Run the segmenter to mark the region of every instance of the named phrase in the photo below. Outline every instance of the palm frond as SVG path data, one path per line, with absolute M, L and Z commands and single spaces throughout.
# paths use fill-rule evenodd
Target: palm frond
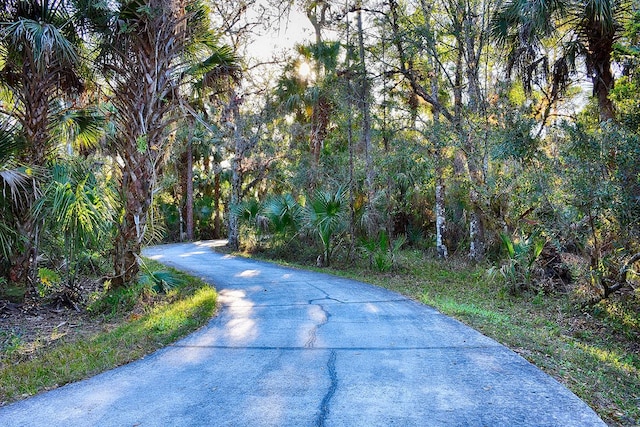
M 41 219 L 53 229 L 59 229 L 68 241 L 78 247 L 82 247 L 99 242 L 109 231 L 113 220 L 114 211 L 113 206 L 113 198 L 109 188 L 95 177 L 91 171 L 74 164 L 55 164 L 51 172 L 51 180 L 34 206 L 34 217 Z
M 615 17 L 614 11 L 618 1 L 614 0 L 586 0 L 584 6 L 582 17 L 589 22 L 597 23 L 602 27 L 604 31 L 613 31 L 615 24 Z
M 307 220 L 317 229 L 323 242 L 327 242 L 332 234 L 343 229 L 345 225 L 347 206 L 346 190 L 342 186 L 335 191 L 317 191 L 311 199 L 306 207 L 305 212 Z
M 148 245 L 157 244 L 163 240 L 167 232 L 167 228 L 165 224 L 164 219 L 158 207 L 154 206 L 149 210 L 145 227 L 143 244 Z
M 39 72 L 44 72 L 50 65 L 52 61 L 58 61 L 65 64 L 77 64 L 79 60 L 77 53 L 73 45 L 56 26 L 49 23 L 22 18 L 4 26 L 0 32 L 0 37 L 11 39 L 16 48 L 28 49 L 33 56 L 33 59 Z
M 106 134 L 106 120 L 104 115 L 96 108 L 89 108 L 81 110 L 67 110 L 58 115 L 52 120 L 55 124 L 52 133 L 52 137 L 63 143 L 70 145 L 76 151 L 80 151 L 97 147 L 101 139 Z
M 285 194 L 283 195 L 275 196 L 265 202 L 263 210 L 265 215 L 269 220 L 271 228 L 277 233 L 285 233 L 289 230 L 297 230 L 301 223 L 303 216 L 303 210 L 299 203 L 295 200 L 291 194 Z
M 0 221 L 0 258 L 9 259 L 13 250 L 16 246 L 19 236 L 14 227 L 6 220 L 7 218 L 3 217 Z
M 216 88 L 223 82 L 228 79 L 237 84 L 242 76 L 242 71 L 239 58 L 235 54 L 232 48 L 226 45 L 215 45 L 209 47 L 208 55 L 204 60 L 197 62 L 186 70 L 186 74 L 191 75 L 195 79 L 194 86 L 200 91 L 206 88 Z
M 29 176 L 20 168 L 11 162 L 8 162 L 1 166 L 0 167 L 0 181 L 2 181 L 2 194 L 3 198 L 7 199 L 7 188 L 9 191 L 9 195 L 14 204 L 18 204 L 21 200 L 22 195 L 28 190 L 30 182 Z
M 7 162 L 14 157 L 14 156 L 22 147 L 22 140 L 18 136 L 18 128 L 9 124 L 9 122 L 4 122 L 0 127 L 0 164 Z

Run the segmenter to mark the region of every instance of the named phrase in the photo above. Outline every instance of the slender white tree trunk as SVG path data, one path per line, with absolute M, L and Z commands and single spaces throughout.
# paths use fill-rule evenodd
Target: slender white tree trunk
M 234 155 L 232 162 L 232 188 L 230 202 L 231 207 L 237 206 L 240 202 L 240 193 L 241 177 L 239 169 L 240 160 L 238 156 Z M 237 215 L 230 209 L 229 217 L 228 232 L 228 246 L 234 250 L 239 250 L 239 223 Z
M 231 102 L 231 112 L 233 120 L 234 130 L 233 134 L 234 146 L 234 155 L 231 163 L 232 173 L 231 186 L 230 209 L 229 215 L 228 246 L 234 250 L 239 250 L 239 221 L 237 216 L 233 211 L 233 207 L 237 206 L 241 202 L 242 182 L 241 162 L 244 151 L 244 143 L 241 126 L 242 127 L 237 96 L 235 93 L 232 93 Z
M 438 167 L 439 171 L 437 172 L 435 192 L 436 218 L 436 248 L 439 257 L 447 259 L 448 255 L 448 250 L 444 242 L 444 237 L 446 230 L 445 203 L 445 195 L 444 180 L 442 176 L 442 168 Z
M 443 164 L 444 160 L 442 147 L 440 141 L 433 141 L 434 146 L 435 168 L 436 175 L 435 196 L 436 232 L 436 249 L 439 257 L 445 259 L 448 257 L 448 250 L 445 243 L 446 223 L 444 172 Z M 431 96 L 435 99 L 437 99 L 439 91 L 438 79 L 439 73 L 435 71 L 439 68 L 432 54 L 427 58 L 433 74 L 430 82 L 431 86 Z M 428 32 L 433 32 L 431 39 L 435 44 L 437 37 L 436 31 L 430 27 L 432 6 L 424 0 L 421 0 L 422 10 Z M 438 124 L 440 120 L 440 114 L 438 110 L 434 108 L 433 113 L 434 124 Z M 435 46 L 431 46 L 432 51 L 435 52 Z

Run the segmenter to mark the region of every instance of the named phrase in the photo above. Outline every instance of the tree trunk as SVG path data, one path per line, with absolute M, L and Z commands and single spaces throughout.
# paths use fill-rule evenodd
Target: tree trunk
M 148 214 L 151 207 L 156 175 L 162 164 L 169 140 L 166 134 L 169 125 L 179 117 L 175 107 L 180 95 L 175 82 L 175 61 L 183 51 L 186 37 L 184 33 L 182 7 L 178 1 L 147 0 L 143 2 L 153 13 L 144 8 L 135 9 L 125 18 L 132 31 L 114 33 L 114 47 L 111 51 L 113 58 L 107 66 L 113 73 L 112 89 L 114 94 L 112 101 L 117 110 L 116 118 L 119 133 L 115 143 L 115 154 L 121 158 L 121 195 L 124 211 L 115 240 L 113 287 L 126 286 L 134 282 L 139 271 L 138 259 L 146 229 Z
M 320 162 L 320 157 L 327 134 L 330 120 L 331 106 L 330 101 L 323 95 L 321 93 L 318 99 L 312 108 L 310 144 L 310 148 L 312 155 L 312 164 L 313 172 L 316 172 Z
M 245 140 L 243 139 L 241 118 L 239 108 L 239 99 L 235 93 L 232 93 L 230 109 L 233 120 L 234 130 L 233 134 L 234 146 L 234 155 L 231 162 L 232 175 L 231 182 L 231 191 L 229 216 L 228 245 L 232 250 L 239 250 L 239 220 L 233 208 L 239 205 L 242 201 L 242 176 L 241 163 L 244 153 Z
M 118 233 L 115 243 L 114 267 L 115 273 L 111 283 L 115 287 L 121 287 L 134 282 L 139 272 L 138 260 L 146 228 L 147 216 L 152 203 L 152 192 L 155 172 L 154 163 L 149 157 L 147 153 L 138 151 L 135 144 L 131 150 L 123 156 L 124 166 L 122 181 L 122 198 L 124 202 L 124 216 L 118 227 Z
M 53 96 L 50 89 L 40 73 L 34 71 L 35 65 L 33 61 L 25 60 L 22 72 L 24 76 L 32 77 L 24 79 L 20 96 L 23 101 L 25 110 L 21 121 L 22 129 L 26 143 L 26 148 L 19 157 L 22 163 L 36 170 L 46 165 L 48 150 L 51 145 L 49 129 L 49 101 Z M 38 197 L 38 181 L 32 177 L 31 182 L 30 194 L 24 198 L 24 203 L 15 204 L 14 215 L 17 230 L 23 241 L 23 247 L 12 254 L 9 276 L 12 281 L 17 282 L 24 281 L 29 294 L 35 294 L 35 288 L 37 277 L 37 237 L 38 225 L 32 214 L 31 210 Z M 26 54 L 27 58 L 33 59 L 31 54 Z
M 311 194 L 317 185 L 320 161 L 320 157 L 323 147 L 324 141 L 327 135 L 331 109 L 331 105 L 328 99 L 321 92 L 312 107 L 311 120 L 311 131 L 309 139 L 311 158 L 311 163 L 309 183 L 309 190 Z M 316 46 L 320 47 L 322 43 L 322 28 L 327 22 L 327 13 L 329 10 L 329 4 L 322 0 L 309 3 L 306 12 L 307 17 L 314 28 Z M 321 67 L 321 61 L 317 60 L 315 64 L 316 83 L 320 81 L 323 70 Z
M 475 157 L 477 151 L 473 144 L 473 136 L 467 135 L 466 150 L 470 155 L 466 156 L 466 162 L 468 177 L 470 183 L 469 194 L 470 205 L 469 220 L 469 258 L 473 261 L 481 261 L 485 255 L 485 230 L 482 207 L 482 200 L 478 188 L 482 187 L 484 183 L 482 172 Z
M 349 233 L 350 237 L 348 259 L 352 262 L 355 256 L 356 236 L 356 222 L 355 199 L 355 153 L 353 139 L 353 116 L 352 101 L 353 97 L 351 80 L 348 76 L 346 79 L 347 91 L 346 95 L 347 105 L 347 139 L 349 158 L 348 182 L 349 190 Z M 346 19 L 346 46 L 351 47 L 350 28 L 349 18 L 347 14 Z M 350 57 L 347 54 L 346 61 L 346 68 L 349 69 L 351 65 Z
M 477 59 L 475 53 L 475 38 L 473 34 L 475 30 L 471 20 L 470 13 L 465 4 L 458 4 L 457 16 L 452 17 L 456 31 L 457 39 L 456 43 L 457 49 L 455 77 L 456 86 L 455 93 L 456 126 L 460 140 L 465 152 L 466 165 L 470 185 L 469 192 L 470 209 L 469 216 L 469 258 L 474 261 L 483 260 L 485 251 L 484 228 L 480 194 L 477 190 L 485 183 L 477 160 L 478 152 L 475 142 L 476 138 L 472 131 L 465 131 L 462 121 L 463 97 L 463 73 L 467 76 L 469 107 L 473 113 L 478 113 L 480 109 L 480 88 L 478 80 L 478 74 Z
M 596 97 L 598 102 L 600 119 L 602 121 L 615 120 L 615 112 L 613 104 L 608 95 L 614 86 L 614 76 L 611 69 L 611 58 L 616 37 L 615 24 L 607 25 L 605 23 L 594 20 L 591 24 L 587 26 L 587 43 L 589 47 L 589 52 L 586 58 L 588 72 L 592 77 L 593 89 L 593 93 Z
M 187 241 L 194 241 L 194 217 L 193 172 L 193 149 L 191 137 L 190 137 L 187 143 L 186 152 L 186 195 L 185 199 L 186 221 L 186 237 Z
M 23 127 L 24 136 L 28 143 L 27 154 L 25 160 L 27 164 L 34 166 L 44 166 L 46 162 L 47 151 L 51 144 L 49 140 L 49 92 L 46 87 L 46 83 L 40 82 L 36 76 L 33 80 L 26 81 L 24 86 L 25 108 Z M 27 70 L 23 71 L 29 75 L 38 75 Z
M 609 97 L 609 93 L 614 86 L 614 77 L 611 68 L 610 61 L 606 61 L 606 63 L 601 65 L 603 69 L 601 74 L 594 76 L 593 81 L 594 91 L 598 101 L 600 121 L 604 121 L 615 120 L 615 111 L 613 103 Z
M 439 257 L 445 259 L 448 257 L 448 250 L 445 243 L 446 227 L 446 205 L 444 177 L 444 160 L 443 151 L 440 140 L 433 140 L 433 152 L 435 160 L 435 203 L 436 225 L 436 250 Z M 437 39 L 435 32 L 431 27 L 431 19 L 432 5 L 427 5 L 426 0 L 421 0 L 422 11 L 427 31 L 433 41 L 434 45 L 430 46 L 431 52 L 436 52 L 435 45 Z M 439 90 L 439 73 L 437 72 L 438 66 L 433 55 L 429 55 L 428 62 L 433 75 L 430 80 L 431 86 L 431 95 L 434 99 L 437 98 Z M 432 111 L 434 124 L 438 125 L 440 122 L 440 113 L 435 107 Z
M 463 20 L 462 26 L 465 34 L 458 37 L 463 38 L 465 51 L 464 55 L 466 67 L 468 106 L 469 110 L 475 113 L 480 112 L 483 108 L 483 100 L 481 87 L 479 79 L 479 72 L 480 54 L 482 50 L 483 42 L 483 37 L 478 37 L 483 35 L 483 28 L 478 28 L 478 17 L 483 12 L 477 12 L 471 9 L 472 5 L 468 1 L 464 3 L 462 12 Z
M 445 259 L 448 257 L 448 252 L 446 244 L 444 242 L 444 238 L 446 230 L 445 201 L 445 193 L 444 180 L 442 176 L 442 168 L 437 166 L 436 173 L 435 201 L 436 221 L 436 249 L 439 257 Z
M 214 198 L 213 196 L 214 204 L 214 215 L 213 234 L 213 238 L 219 239 L 222 234 L 222 228 L 220 212 L 220 200 L 221 196 L 220 179 L 220 172 L 216 172 L 214 176 Z
M 448 250 L 445 243 L 446 227 L 446 204 L 444 178 L 444 169 L 443 165 L 444 161 L 442 148 L 439 141 L 433 141 L 434 146 L 435 168 L 435 203 L 436 225 L 436 250 L 439 257 L 445 259 L 448 257 Z M 437 78 L 432 78 L 432 94 L 437 94 L 438 89 Z M 437 111 L 434 111 L 434 123 L 439 123 L 439 115 Z
M 362 13 L 359 8 L 357 12 L 358 46 L 360 60 L 359 67 L 360 82 L 359 83 L 359 104 L 362 122 L 361 123 L 361 144 L 364 150 L 365 158 L 366 177 L 365 180 L 367 195 L 367 209 L 369 212 L 368 234 L 371 236 L 376 233 L 378 226 L 377 215 L 373 203 L 375 196 L 375 190 L 374 186 L 375 176 L 375 171 L 373 166 L 371 138 L 371 118 L 369 102 L 369 85 L 365 60 L 364 37 L 362 19 Z
M 232 185 L 230 203 L 230 207 L 232 208 L 238 205 L 241 201 L 240 193 L 241 191 L 241 173 L 239 167 L 240 160 L 236 153 L 232 161 Z M 238 217 L 231 208 L 229 215 L 228 246 L 233 250 L 239 250 L 239 222 Z

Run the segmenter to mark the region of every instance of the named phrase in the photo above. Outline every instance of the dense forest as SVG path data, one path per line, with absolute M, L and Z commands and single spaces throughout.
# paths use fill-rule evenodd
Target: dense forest
M 515 0 L 235 0 L 226 2 L 142 0 L 118 1 L 53 0 L 3 0 L 0 15 L 0 291 L 6 297 L 41 300 L 54 296 L 78 303 L 84 278 L 92 277 L 115 289 L 130 286 L 140 272 L 140 248 L 150 243 L 228 238 L 230 248 L 260 251 L 315 266 L 359 262 L 383 272 L 396 268 L 394 255 L 404 246 L 420 250 L 428 257 L 482 263 L 515 294 L 528 288 L 550 293 L 578 282 L 593 302 L 622 291 L 634 299 L 639 282 L 640 233 L 640 10 L 632 0 Z M 291 49 L 256 55 L 255 45 L 279 27 L 283 32 L 292 16 L 306 20 L 312 37 Z

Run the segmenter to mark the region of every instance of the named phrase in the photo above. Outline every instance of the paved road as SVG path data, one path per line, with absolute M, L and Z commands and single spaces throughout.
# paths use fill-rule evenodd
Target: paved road
M 458 426 L 605 426 L 595 413 L 567 389 L 505 347 L 429 307 L 407 299 L 398 294 L 358 282 L 212 253 L 213 241 L 147 248 L 145 255 L 216 284 L 222 309 L 209 325 L 173 345 L 136 362 L 85 380 L 0 409 L 0 426 Z

